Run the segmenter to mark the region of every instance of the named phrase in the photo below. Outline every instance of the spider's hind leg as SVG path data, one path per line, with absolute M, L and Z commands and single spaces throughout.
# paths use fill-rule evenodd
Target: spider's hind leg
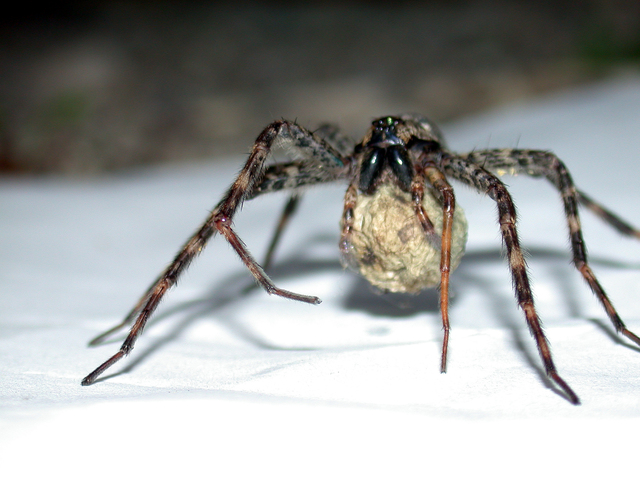
M 296 211 L 302 194 L 294 193 L 289 198 L 283 210 L 267 250 L 263 264 L 263 269 L 268 270 L 270 268 L 275 250 L 280 240 L 282 233 L 289 223 L 289 222 Z
M 576 190 L 577 197 L 580 204 L 587 208 L 602 220 L 607 223 L 623 235 L 634 237 L 640 240 L 640 230 L 634 227 L 600 204 L 592 199 L 584 193 L 582 191 Z

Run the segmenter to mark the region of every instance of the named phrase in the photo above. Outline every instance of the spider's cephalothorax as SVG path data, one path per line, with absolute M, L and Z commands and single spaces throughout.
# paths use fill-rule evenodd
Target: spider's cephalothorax
M 536 343 L 547 375 L 572 403 L 579 404 L 579 398 L 557 372 L 534 303 L 524 258 L 517 234 L 515 208 L 509 192 L 497 175 L 504 172 L 544 177 L 558 189 L 566 215 L 574 264 L 603 306 L 617 331 L 640 346 L 640 339 L 626 328 L 588 264 L 578 213 L 580 203 L 623 234 L 640 238 L 640 232 L 578 190 L 564 164 L 552 153 L 539 150 L 509 149 L 483 150 L 458 155 L 448 150 L 437 127 L 421 115 L 405 114 L 376 119 L 362 141 L 355 146 L 332 126 L 325 125 L 312 132 L 293 122 L 282 120 L 268 125 L 257 138 L 246 164 L 227 192 L 200 228 L 182 247 L 173 261 L 150 287 L 122 322 L 93 340 L 91 344 L 96 345 L 113 333 L 132 324 L 129 334 L 118 352 L 82 380 L 83 385 L 92 384 L 107 369 L 129 353 L 164 295 L 214 234 L 219 233 L 229 242 L 260 285 L 270 294 L 313 304 L 321 303 L 317 297 L 299 294 L 278 288 L 251 255 L 232 227 L 233 218 L 243 202 L 269 192 L 287 190 L 292 191 L 273 238 L 263 266 L 268 267 L 281 233 L 295 210 L 304 187 L 335 181 L 348 182 L 341 222 L 340 247 L 343 263 L 361 273 L 369 282 L 383 290 L 414 293 L 428 287 L 439 286 L 444 337 L 440 371 L 445 372 L 449 334 L 449 276 L 464 252 L 467 228 L 461 209 L 456 208 L 454 192 L 447 178 L 456 180 L 486 194 L 496 202 L 499 226 L 506 252 L 517 300 Z M 288 148 L 295 160 L 267 165 L 267 159 L 276 141 Z

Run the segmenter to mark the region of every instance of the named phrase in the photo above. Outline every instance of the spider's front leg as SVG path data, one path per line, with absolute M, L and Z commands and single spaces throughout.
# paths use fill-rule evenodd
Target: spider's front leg
M 184 245 L 171 263 L 150 287 L 124 320 L 114 328 L 94 339 L 90 344 L 95 345 L 112 333 L 133 322 L 131 329 L 119 351 L 82 380 L 82 385 L 90 385 L 106 370 L 130 352 L 149 319 L 166 293 L 175 283 L 194 258 L 201 252 L 210 238 L 216 233 L 221 233 L 232 246 L 257 281 L 268 293 L 295 300 L 313 304 L 321 303 L 319 298 L 295 293 L 277 287 L 253 258 L 244 244 L 232 228 L 233 217 L 244 201 L 264 193 L 285 189 L 295 189 L 306 185 L 331 181 L 341 177 L 348 168 L 347 163 L 337 151 L 320 138 L 295 123 L 283 120 L 270 124 L 259 136 L 245 165 L 225 195 L 200 228 Z M 265 163 L 277 138 L 297 149 L 303 157 L 301 161 L 273 165 L 265 170 Z
M 624 235 L 640 238 L 640 232 L 583 193 L 578 191 L 567 168 L 561 160 L 551 152 L 538 150 L 519 150 L 505 149 L 503 150 L 490 150 L 474 152 L 468 156 L 476 163 L 480 163 L 489 169 L 496 170 L 504 169 L 514 174 L 521 173 L 536 177 L 544 177 L 556 187 L 562 199 L 569 232 L 574 264 L 600 302 L 617 332 L 625 336 L 640 346 L 640 338 L 626 327 L 591 268 L 588 261 L 578 210 L 578 203 L 582 204 L 607 223 Z
M 489 195 L 497 203 L 499 225 L 506 250 L 518 304 L 523 311 L 529 329 L 535 340 L 548 377 L 552 379 L 564 392 L 571 403 L 576 405 L 580 403 L 578 396 L 559 375 L 552 358 L 549 343 L 543 331 L 541 322 L 535 307 L 525 260 L 519 240 L 516 227 L 516 213 L 513 201 L 505 185 L 494 175 L 484 168 L 465 157 L 456 156 L 449 154 L 442 157 L 440 161 L 442 167 L 447 174 Z

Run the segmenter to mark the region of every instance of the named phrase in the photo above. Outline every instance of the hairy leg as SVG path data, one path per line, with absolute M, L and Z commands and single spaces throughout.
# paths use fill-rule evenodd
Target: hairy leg
M 294 193 L 289 198 L 281 215 L 266 253 L 264 262 L 263 263 L 263 269 L 268 270 L 272 262 L 273 256 L 280 239 L 282 233 L 287 226 L 291 218 L 297 209 L 299 202 L 301 198 L 301 194 Z
M 623 235 L 634 237 L 640 239 L 640 231 L 597 202 L 592 199 L 584 193 L 578 190 L 577 191 L 578 201 L 605 222 L 614 228 Z
M 542 176 L 548 179 L 558 190 L 562 199 L 568 226 L 574 264 L 602 305 L 616 330 L 640 346 L 640 338 L 628 329 L 619 316 L 603 288 L 600 284 L 588 263 L 585 243 L 583 237 L 578 211 L 578 203 L 582 203 L 602 219 L 623 234 L 640 238 L 640 232 L 577 190 L 569 172 L 563 162 L 550 152 L 535 150 L 519 150 L 506 149 L 473 152 L 464 158 L 478 165 L 482 165 L 487 169 L 494 171 L 505 170 L 512 174 L 521 173 L 536 177 Z
M 149 288 L 123 322 L 91 342 L 94 346 L 112 333 L 133 322 L 130 332 L 118 352 L 83 379 L 82 385 L 90 385 L 107 369 L 131 351 L 149 319 L 166 293 L 177 281 L 179 277 L 205 246 L 209 239 L 216 233 L 222 234 L 235 250 L 257 281 L 268 293 L 299 301 L 314 304 L 320 303 L 320 298 L 295 293 L 276 287 L 259 264 L 255 261 L 242 241 L 232 228 L 233 217 L 244 201 L 260 194 L 285 188 L 296 188 L 309 183 L 327 182 L 340 178 L 348 168 L 347 162 L 336 150 L 321 139 L 293 122 L 279 121 L 268 125 L 259 136 L 245 165 L 225 195 L 199 229 L 182 247 L 172 262 Z M 306 155 L 304 161 L 288 163 L 274 165 L 265 170 L 265 164 L 276 139 Z
M 523 311 L 529 329 L 535 340 L 548 377 L 552 379 L 564 392 L 572 404 L 580 404 L 579 399 L 575 393 L 559 375 L 552 358 L 549 343 L 543 331 L 541 322 L 535 308 L 525 260 L 519 240 L 516 227 L 516 213 L 514 204 L 506 187 L 497 177 L 479 165 L 470 161 L 465 157 L 450 155 L 443 155 L 440 160 L 440 166 L 448 175 L 469 185 L 481 192 L 488 194 L 497 204 L 499 225 L 506 250 L 518 304 Z

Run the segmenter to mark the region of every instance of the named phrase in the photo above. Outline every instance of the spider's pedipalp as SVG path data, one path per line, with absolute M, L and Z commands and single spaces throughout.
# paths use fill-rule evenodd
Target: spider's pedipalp
M 455 197 L 453 189 L 444 175 L 433 162 L 428 160 L 424 164 L 424 175 L 437 193 L 442 204 L 442 223 L 441 248 L 440 271 L 441 275 L 440 290 L 440 308 L 444 334 L 441 358 L 441 374 L 446 372 L 447 359 L 450 325 L 448 312 L 449 300 L 449 280 L 452 269 L 456 267 L 461 258 L 457 258 L 452 266 L 452 250 L 454 246 L 453 227 L 456 220 L 455 211 Z M 462 254 L 456 251 L 457 256 Z M 421 203 L 418 208 L 423 208 Z M 465 232 L 465 244 L 466 242 L 466 230 Z M 455 238 L 457 244 L 459 238 Z

